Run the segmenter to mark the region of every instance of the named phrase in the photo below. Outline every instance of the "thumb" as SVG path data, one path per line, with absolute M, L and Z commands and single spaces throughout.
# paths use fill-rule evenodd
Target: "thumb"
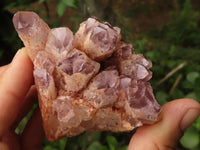
M 199 117 L 200 113 L 200 105 L 197 101 L 189 99 L 178 99 L 180 100 L 175 100 L 168 103 L 163 106 L 159 121 L 155 124 L 151 125 L 146 125 L 139 128 L 133 136 L 130 142 L 128 150 L 164 150 L 174 149 L 178 141 L 181 137 L 183 134 L 184 130 L 188 127 Z

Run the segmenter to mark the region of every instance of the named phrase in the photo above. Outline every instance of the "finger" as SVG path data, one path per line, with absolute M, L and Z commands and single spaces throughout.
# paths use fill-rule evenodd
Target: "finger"
M 21 148 L 20 143 L 19 136 L 17 135 L 13 132 L 10 131 L 8 132 L 4 135 L 2 139 L 2 143 L 6 144 L 9 148 L 9 150 L 20 150 Z M 3 150 L 5 149 L 0 149 Z
M 25 97 L 25 99 L 22 105 L 22 108 L 19 113 L 17 117 L 16 118 L 16 119 L 11 128 L 11 130 L 13 130 L 14 131 L 18 125 L 20 121 L 24 118 L 31 109 L 34 103 L 34 102 L 37 98 L 37 91 L 35 85 L 32 85 L 27 94 Z
M 43 144 L 45 135 L 44 136 L 44 131 L 42 125 L 42 121 L 41 114 L 39 108 L 37 108 L 33 115 L 26 126 L 21 136 L 21 140 L 23 145 L 22 146 L 24 150 L 38 150 L 42 149 Z
M 12 62 L 5 72 L 4 72 L 0 78 L 0 129 L 0 137 L 9 129 L 11 125 L 14 121 L 17 115 L 18 114 L 22 104 L 23 104 L 23 100 L 25 96 L 33 82 L 33 78 L 32 73 L 33 67 L 32 63 L 26 53 L 26 51 L 23 47 L 23 49 L 18 51 Z
M 188 127 L 199 117 L 200 113 L 200 104 L 196 101 L 189 99 L 181 99 L 179 100 L 175 100 L 170 102 L 166 104 L 162 107 L 161 117 L 160 121 L 153 125 L 147 125 L 142 127 L 138 129 L 132 138 L 130 142 L 128 150 L 147 150 L 145 149 L 152 150 L 165 150 L 174 149 L 175 146 L 178 141 L 183 134 L 183 131 Z
M 0 76 L 6 69 L 7 71 L 7 69 L 9 66 L 9 64 L 1 67 L 0 68 Z
M 9 149 L 8 145 L 2 142 L 0 142 L 0 150 L 9 150 Z

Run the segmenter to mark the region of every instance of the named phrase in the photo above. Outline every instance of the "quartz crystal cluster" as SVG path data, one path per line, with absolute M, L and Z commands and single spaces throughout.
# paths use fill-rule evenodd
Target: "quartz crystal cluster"
M 46 23 L 34 12 L 21 11 L 15 14 L 13 20 L 14 26 L 23 42 L 34 65 L 34 73 L 35 83 L 38 91 L 40 108 L 42 113 L 43 124 L 47 138 L 52 141 L 57 140 L 65 136 L 75 136 L 87 130 L 94 131 L 98 131 L 109 130 L 114 132 L 125 131 L 129 131 L 144 124 L 150 124 L 156 121 L 160 110 L 160 106 L 155 99 L 153 93 L 151 85 L 147 81 L 153 76 L 149 69 L 152 65 L 151 61 L 146 58 L 141 54 L 135 54 L 132 45 L 121 41 L 120 28 L 116 27 L 112 27 L 108 22 L 104 23 L 95 18 L 90 18 L 80 24 L 80 27 L 74 35 L 70 29 L 65 27 L 50 29 Z

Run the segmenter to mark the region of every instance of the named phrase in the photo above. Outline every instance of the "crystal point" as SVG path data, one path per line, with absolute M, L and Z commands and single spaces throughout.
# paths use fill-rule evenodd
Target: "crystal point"
M 16 30 L 20 30 L 28 28 L 32 26 L 33 26 L 35 20 L 39 18 L 38 17 L 36 14 L 29 12 L 19 12 L 17 13 L 16 13 L 13 19 L 14 27 L 15 25 Z
M 19 11 L 14 15 L 13 20 L 14 26 L 19 36 L 22 40 L 25 46 L 25 47 L 29 48 L 26 50 L 29 51 L 28 54 L 33 62 L 37 54 L 37 52 L 42 50 L 45 48 L 48 32 L 49 34 L 50 29 L 46 23 L 35 13 L 33 12 L 23 11 Z

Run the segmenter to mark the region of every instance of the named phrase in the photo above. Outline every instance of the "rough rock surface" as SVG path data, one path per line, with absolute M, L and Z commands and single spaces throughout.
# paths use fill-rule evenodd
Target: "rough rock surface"
M 23 42 L 34 65 L 34 73 L 35 83 L 37 87 L 39 98 L 39 102 L 43 119 L 43 123 L 47 138 L 52 141 L 57 140 L 64 136 L 75 136 L 87 130 L 95 131 L 110 130 L 115 132 L 124 131 L 129 131 L 144 124 L 149 124 L 156 121 L 160 110 L 160 106 L 155 99 L 153 93 L 151 86 L 147 81 L 153 76 L 149 69 L 152 65 L 151 61 L 146 58 L 141 54 L 135 54 L 131 44 L 127 44 L 121 41 L 120 29 L 117 27 L 113 27 L 108 23 L 103 23 L 95 18 L 90 18 L 81 24 L 79 29 L 74 36 L 72 32 L 69 28 L 64 27 L 51 29 L 48 26 L 38 15 L 33 12 L 22 11 L 16 13 L 13 19 L 14 26 Z

